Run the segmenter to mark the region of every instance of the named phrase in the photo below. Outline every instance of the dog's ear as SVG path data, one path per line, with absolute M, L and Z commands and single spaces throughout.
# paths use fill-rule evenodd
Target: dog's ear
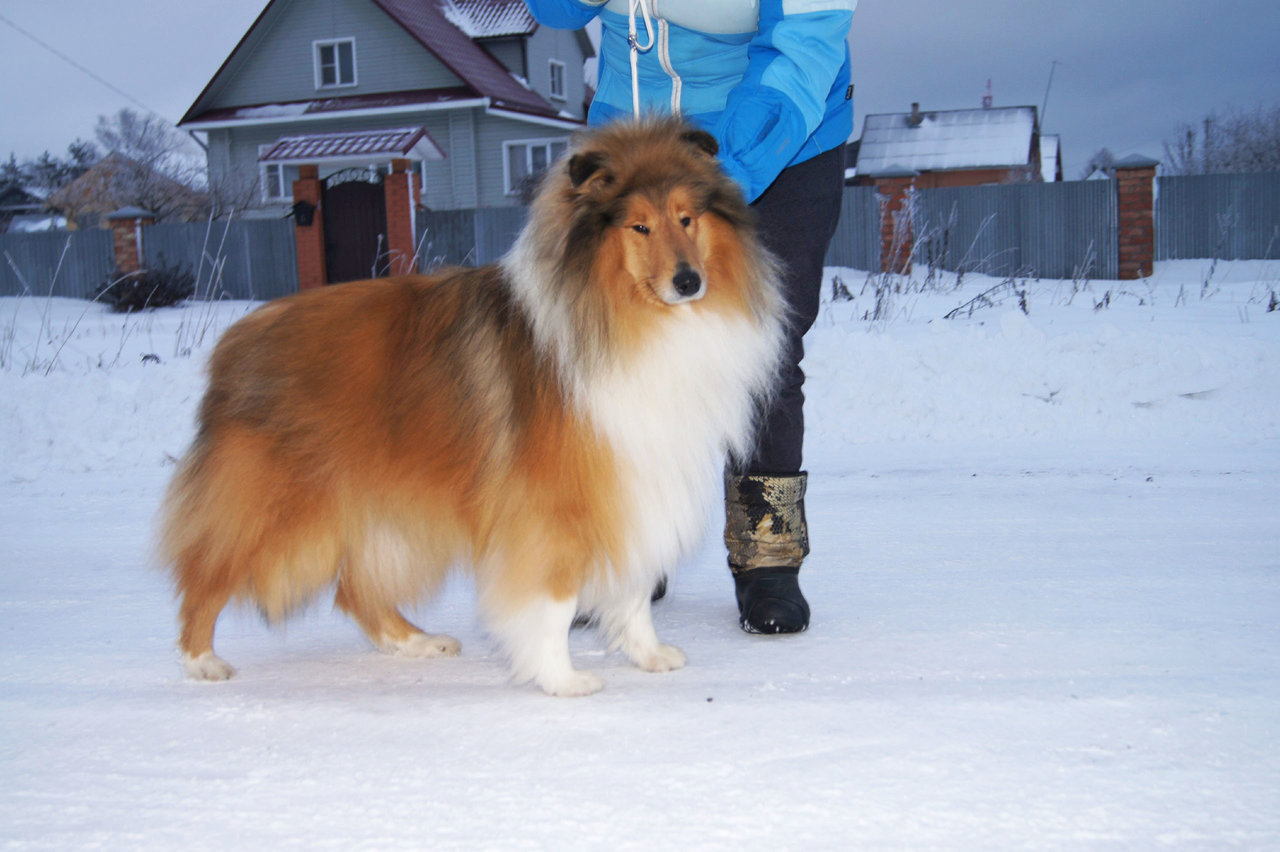
M 599 151 L 588 151 L 571 156 L 568 163 L 568 172 L 572 186 L 581 193 L 590 193 L 613 182 L 613 173 L 608 167 L 608 160 L 605 154 Z
M 693 128 L 684 132 L 681 137 L 682 141 L 694 147 L 710 157 L 716 156 L 719 149 L 716 139 L 709 133 L 704 130 Z

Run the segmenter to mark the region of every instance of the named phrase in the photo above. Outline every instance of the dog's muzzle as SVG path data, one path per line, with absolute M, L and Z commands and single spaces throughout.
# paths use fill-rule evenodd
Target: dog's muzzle
M 677 304 L 695 300 L 701 298 L 705 293 L 705 287 L 701 276 L 697 271 L 687 264 L 681 264 L 672 279 L 672 291 L 674 298 L 667 299 L 669 304 Z

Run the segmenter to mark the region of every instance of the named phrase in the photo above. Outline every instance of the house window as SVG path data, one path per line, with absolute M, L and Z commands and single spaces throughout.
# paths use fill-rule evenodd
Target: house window
M 314 59 L 315 81 L 317 89 L 354 86 L 356 82 L 354 38 L 314 42 Z
M 292 199 L 292 182 L 298 178 L 298 168 L 271 163 L 263 165 L 261 173 L 262 194 L 264 202 L 271 202 L 288 201 Z
M 565 64 L 556 60 L 549 60 L 550 87 L 549 91 L 551 97 L 562 99 L 566 99 L 565 88 Z
M 277 163 L 261 163 L 259 167 L 259 174 L 262 200 L 266 203 L 288 201 L 292 200 L 292 191 L 293 183 L 299 176 L 299 167 L 291 165 L 284 165 Z M 272 146 L 264 145 L 259 148 L 260 155 Z
M 519 194 L 526 190 L 534 179 L 567 150 L 567 142 L 564 138 L 517 141 L 504 143 L 505 155 L 504 170 L 505 192 L 509 195 Z

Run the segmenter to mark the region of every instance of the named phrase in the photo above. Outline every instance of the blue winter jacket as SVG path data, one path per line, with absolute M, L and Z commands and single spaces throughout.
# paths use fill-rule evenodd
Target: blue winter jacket
M 850 68 L 846 39 L 857 0 L 647 0 L 653 17 L 655 45 L 637 57 L 642 111 L 679 112 L 717 137 L 723 167 L 743 188 L 749 200 L 758 198 L 784 168 L 844 144 L 852 131 Z M 628 0 L 525 0 L 537 22 L 555 28 L 580 29 L 599 14 L 602 24 L 598 88 L 587 119 L 594 125 L 632 114 L 632 92 L 628 38 Z M 638 43 L 648 43 L 643 20 L 637 15 Z

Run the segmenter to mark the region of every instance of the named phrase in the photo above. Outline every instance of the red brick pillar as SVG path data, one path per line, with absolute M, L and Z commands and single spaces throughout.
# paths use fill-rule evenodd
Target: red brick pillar
M 1130 280 L 1151 275 L 1153 270 L 1155 236 L 1153 182 L 1158 161 L 1139 156 L 1132 156 L 1114 164 L 1117 198 L 1118 219 L 1119 279 Z
M 153 213 L 136 207 L 125 207 L 107 216 L 112 232 L 116 274 L 128 274 L 138 272 L 142 267 L 144 256 L 142 227 L 153 225 L 155 221 Z
M 321 208 L 321 186 L 316 165 L 302 165 L 299 169 L 299 178 L 293 182 L 296 253 L 299 291 L 323 286 L 328 282 L 325 254 L 323 212 Z M 305 224 L 308 212 L 312 215 L 309 224 Z
M 384 180 L 387 230 L 387 249 L 389 256 L 389 271 L 391 275 L 406 274 L 414 270 L 414 212 L 411 187 L 411 164 L 409 160 L 396 158 L 391 161 L 391 173 Z
M 913 171 L 904 170 L 880 173 L 873 176 L 877 192 L 886 198 L 881 199 L 881 234 L 880 271 L 909 274 L 911 270 L 914 238 L 911 211 L 907 203 L 908 191 L 913 187 L 917 173 Z

